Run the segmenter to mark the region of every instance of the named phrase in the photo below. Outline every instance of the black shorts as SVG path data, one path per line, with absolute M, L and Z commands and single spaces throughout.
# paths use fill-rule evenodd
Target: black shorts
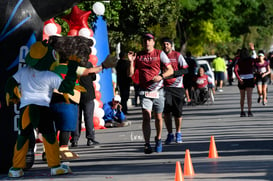
M 256 85 L 269 85 L 270 81 L 270 77 L 268 76 L 260 77 L 262 76 L 257 76 L 256 79 Z
M 178 118 L 182 116 L 183 107 L 184 99 L 184 95 L 185 91 L 184 88 L 166 87 L 165 88 L 165 100 L 164 113 L 172 113 L 174 117 L 176 117 Z
M 224 80 L 224 72 L 221 72 L 217 71 L 213 73 L 215 74 L 215 80 L 220 81 L 220 80 Z
M 240 90 L 243 90 L 247 88 L 254 88 L 254 79 L 252 78 L 250 79 L 243 79 L 243 84 L 240 84 L 238 81 L 238 86 Z

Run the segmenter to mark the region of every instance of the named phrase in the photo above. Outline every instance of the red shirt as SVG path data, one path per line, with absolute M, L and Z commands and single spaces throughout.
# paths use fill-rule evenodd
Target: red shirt
M 201 88 L 205 88 L 207 87 L 209 83 L 212 84 L 212 82 L 209 82 L 208 76 L 209 75 L 205 74 L 202 76 L 196 76 L 194 79 L 195 85 L 196 83 L 196 88 L 199 88 L 197 89 Z
M 263 64 L 262 64 L 258 62 L 255 63 L 255 67 L 257 72 L 262 73 L 264 73 L 268 71 L 267 69 L 269 64 L 270 63 L 266 61 L 265 60 Z
M 183 68 L 184 69 L 188 68 L 188 64 L 187 63 L 183 57 L 180 53 L 175 51 L 170 51 L 172 52 L 167 54 L 167 55 L 170 60 L 172 67 L 174 71 L 178 71 L 178 70 Z M 180 77 L 177 77 L 169 79 L 165 79 L 164 82 L 164 86 L 169 87 L 173 87 L 184 88 L 183 83 L 183 76 L 178 76 Z
M 163 80 L 162 80 L 158 82 L 154 82 L 153 79 L 155 76 L 160 74 L 170 63 L 170 61 L 167 56 L 162 50 L 154 49 L 153 51 L 149 53 L 145 51 L 142 51 L 138 53 L 136 58 L 135 61 L 135 68 L 139 70 L 139 84 L 141 89 L 151 91 L 160 89 L 163 85 Z

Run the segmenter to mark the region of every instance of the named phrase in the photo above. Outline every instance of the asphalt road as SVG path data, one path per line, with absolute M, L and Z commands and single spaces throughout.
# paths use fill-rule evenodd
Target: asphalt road
M 132 125 L 128 127 L 96 130 L 96 135 L 97 139 L 101 144 L 96 147 L 87 147 L 83 131 L 79 145 L 79 147 L 73 150 L 81 157 L 68 163 L 73 171 L 73 174 L 55 177 L 51 177 L 46 164 L 41 158 L 41 144 L 38 144 L 38 152 L 37 150 L 34 166 L 29 170 L 25 172 L 25 177 L 15 180 L 56 180 L 60 181 L 65 180 L 82 180 L 101 181 L 105 180 L 118 181 L 147 181 L 155 180 L 159 181 L 174 180 L 175 174 L 176 162 L 180 161 L 182 169 L 184 171 L 185 150 L 189 149 L 195 176 L 184 176 L 184 180 L 199 181 L 227 181 L 231 180 L 268 181 L 273 180 L 273 127 L 272 123 L 273 91 L 273 86 L 269 85 L 268 105 L 264 106 L 257 103 L 257 94 L 255 88 L 253 94 L 253 111 L 254 117 L 240 117 L 239 98 L 239 91 L 236 85 L 224 87 L 224 92 L 216 93 L 215 98 L 215 102 L 213 105 L 189 106 L 184 107 L 183 127 L 182 131 L 183 137 L 183 143 L 179 144 L 163 145 L 163 152 L 146 155 L 142 152 L 144 143 L 141 128 L 141 112 L 139 107 L 130 107 L 129 110 L 128 120 L 132 121 Z M 219 157 L 214 159 L 208 158 L 209 148 L 211 136 L 214 136 L 216 146 Z M 153 139 L 155 135 L 154 123 L 152 126 L 152 134 L 151 139 L 154 146 Z M 0 180 L 13 180 L 2 174 Z M 164 125 L 163 139 L 165 139 L 167 134 L 166 130 Z

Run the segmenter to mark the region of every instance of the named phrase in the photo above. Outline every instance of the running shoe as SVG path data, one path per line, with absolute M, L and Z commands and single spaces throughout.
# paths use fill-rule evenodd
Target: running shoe
M 245 112 L 241 112 L 240 115 L 240 117 L 246 117 L 246 116 Z
M 263 100 L 263 105 L 266 106 L 267 104 L 267 100 Z
M 262 97 L 263 96 L 259 96 L 258 101 L 257 99 L 257 103 L 261 103 Z
M 77 141 L 73 141 L 71 144 L 71 147 L 78 147 L 78 142 Z
M 61 175 L 65 174 L 72 173 L 72 172 L 69 166 L 62 164 L 60 166 L 55 168 L 51 168 L 51 174 L 52 176 Z
M 155 151 L 158 152 L 162 152 L 162 143 L 161 139 L 157 139 L 155 136 Z
M 248 117 L 253 117 L 253 113 L 250 111 L 248 111 Z
M 182 143 L 182 133 L 181 132 L 177 132 L 176 135 L 176 143 Z
M 16 168 L 11 167 L 9 170 L 8 177 L 17 178 L 22 177 L 24 174 L 23 169 L 19 168 L 18 169 Z
M 169 133 L 167 136 L 167 139 L 165 140 L 165 144 L 171 144 L 171 142 L 174 142 L 174 134 L 173 133 Z
M 153 151 L 150 144 L 148 143 L 147 142 L 144 146 L 144 153 L 147 154 L 151 154 Z

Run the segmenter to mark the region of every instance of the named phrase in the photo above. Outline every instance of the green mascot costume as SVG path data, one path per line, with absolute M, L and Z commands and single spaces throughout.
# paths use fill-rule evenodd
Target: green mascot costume
M 55 89 L 67 96 L 69 94 L 73 95 L 75 83 L 77 77 L 76 70 L 81 59 L 74 55 L 69 56 L 68 70 L 65 79 L 61 79 L 57 74 L 51 71 L 59 64 L 59 55 L 52 47 L 45 42 L 39 42 L 34 43 L 31 47 L 30 50 L 25 59 L 27 66 L 20 69 L 7 81 L 6 90 L 5 88 L 7 104 L 8 106 L 10 102 L 16 103 L 20 102 L 20 118 L 18 124 L 18 134 L 17 141 L 14 148 L 13 164 L 9 171 L 8 176 L 11 177 L 20 177 L 24 175 L 23 169 L 26 167 L 26 156 L 29 146 L 29 136 L 33 133 L 33 129 L 38 128 L 39 132 L 43 134 L 43 142 L 47 158 L 48 165 L 51 169 L 51 175 L 58 175 L 70 173 L 71 169 L 67 165 L 61 164 L 59 154 L 59 147 L 55 131 L 50 107 L 49 106 L 53 91 Z

